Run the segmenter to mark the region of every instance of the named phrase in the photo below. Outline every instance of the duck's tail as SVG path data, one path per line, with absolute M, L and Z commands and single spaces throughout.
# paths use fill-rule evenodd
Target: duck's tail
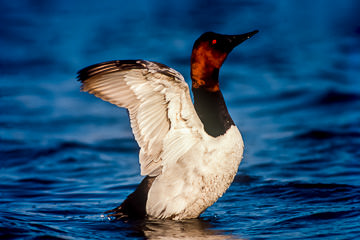
M 156 177 L 146 176 L 139 185 L 134 192 L 129 195 L 121 205 L 111 210 L 105 212 L 109 217 L 113 217 L 118 220 L 124 218 L 133 218 L 138 219 L 146 217 L 146 204 L 149 190 L 152 184 Z

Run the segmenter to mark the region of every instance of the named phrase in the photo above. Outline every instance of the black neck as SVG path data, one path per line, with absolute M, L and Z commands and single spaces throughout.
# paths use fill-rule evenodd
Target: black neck
M 200 87 L 201 88 L 194 88 L 192 89 L 194 97 L 194 105 L 197 113 L 204 126 L 205 131 L 211 136 L 216 137 L 222 135 L 233 125 L 235 125 L 228 112 L 222 93 L 219 91 L 212 92 Z

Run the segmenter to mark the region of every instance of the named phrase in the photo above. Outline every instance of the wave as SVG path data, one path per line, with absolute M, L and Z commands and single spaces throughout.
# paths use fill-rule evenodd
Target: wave
M 319 97 L 316 102 L 317 104 L 321 105 L 325 105 L 339 103 L 352 103 L 358 101 L 360 101 L 360 94 L 356 93 L 339 91 L 339 90 L 330 89 Z
M 304 203 L 334 202 L 360 202 L 360 186 L 350 185 L 346 184 L 328 183 L 309 183 L 297 181 L 289 182 L 263 181 L 259 181 L 255 184 L 249 186 L 251 187 L 244 187 L 242 191 L 245 191 L 248 196 L 257 197 L 272 198 L 274 197 L 280 199 L 292 199 Z M 245 184 L 238 181 L 235 181 L 236 184 Z M 252 179 L 258 179 L 260 178 L 252 177 Z M 235 178 L 239 180 L 239 177 Z
M 318 129 L 311 129 L 313 130 L 309 130 L 306 132 L 301 133 L 296 136 L 297 139 L 313 139 L 317 140 L 326 139 L 330 139 L 339 137 L 344 138 L 360 138 L 360 132 L 354 131 L 334 131 Z

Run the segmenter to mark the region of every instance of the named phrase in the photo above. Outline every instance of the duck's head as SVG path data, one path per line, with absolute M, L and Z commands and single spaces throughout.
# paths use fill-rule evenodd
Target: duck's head
M 251 32 L 243 34 L 237 35 L 227 35 L 219 34 L 211 32 L 207 32 L 203 34 L 195 41 L 192 52 L 191 59 L 191 68 L 192 88 L 204 88 L 208 91 L 219 91 L 219 87 L 218 78 L 219 70 L 221 66 L 232 49 L 244 41 L 255 35 L 258 31 L 256 30 Z

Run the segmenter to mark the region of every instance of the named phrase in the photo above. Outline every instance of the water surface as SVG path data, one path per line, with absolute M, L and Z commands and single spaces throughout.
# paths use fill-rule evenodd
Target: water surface
M 76 3 L 43 1 L 30 1 L 2 2 L 0 9 L 0 80 L 0 237 L 7 239 L 157 239 L 161 238 L 256 239 L 360 239 L 360 29 L 359 20 L 360 4 L 356 1 L 303 1 L 299 2 L 277 1 L 157 1 L 150 3 L 136 0 L 125 4 L 117 1 L 81 1 Z M 87 65 L 114 59 L 145 59 L 161 62 L 177 69 L 189 81 L 189 58 L 193 42 L 202 33 L 209 30 L 228 34 L 245 32 L 259 29 L 260 33 L 236 48 L 226 61 L 220 73 L 221 85 L 231 115 L 242 133 L 245 143 L 245 154 L 234 182 L 227 193 L 197 219 L 179 222 L 154 220 L 111 222 L 103 213 L 121 203 L 143 178 L 139 175 L 138 147 L 132 136 L 126 111 L 79 91 L 80 84 L 76 80 L 76 72 Z

